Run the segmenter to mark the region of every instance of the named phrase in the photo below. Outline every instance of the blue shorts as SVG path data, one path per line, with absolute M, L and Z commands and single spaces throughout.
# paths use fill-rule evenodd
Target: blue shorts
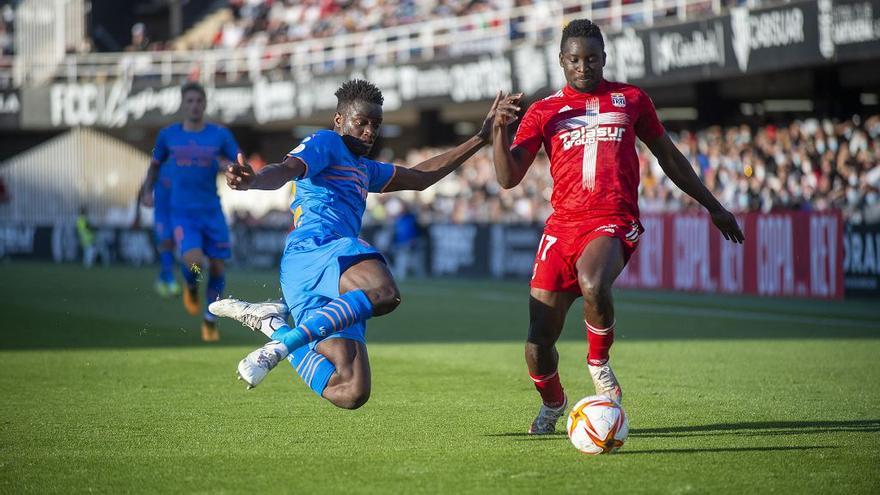
M 170 203 L 170 188 L 164 187 L 157 185 L 154 189 L 154 230 L 157 243 L 173 239 L 173 234 Z
M 227 259 L 231 257 L 231 246 L 229 230 L 222 210 L 218 208 L 200 209 L 172 210 L 171 217 L 174 227 L 174 238 L 181 255 L 195 248 L 200 248 L 209 259 Z
M 339 284 L 342 273 L 351 266 L 363 260 L 374 258 L 385 262 L 384 258 L 377 250 L 361 239 L 350 237 L 336 237 L 295 239 L 290 234 L 280 265 L 280 281 L 284 299 L 290 310 L 292 322 L 294 326 L 339 296 Z M 325 338 L 344 338 L 365 343 L 365 322 L 361 322 L 333 334 Z M 313 349 L 319 341 L 310 344 Z

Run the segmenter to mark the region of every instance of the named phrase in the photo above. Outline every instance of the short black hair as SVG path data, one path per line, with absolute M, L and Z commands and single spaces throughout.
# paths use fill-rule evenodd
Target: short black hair
M 197 82 L 193 81 L 188 81 L 181 86 L 181 97 L 183 97 L 187 92 L 192 91 L 196 91 L 200 93 L 202 97 L 206 99 L 206 93 L 205 89 L 203 85 Z
M 576 19 L 567 24 L 563 29 L 562 37 L 559 50 L 563 52 L 566 41 L 570 38 L 596 38 L 604 49 L 604 40 L 599 26 L 588 19 Z
M 346 82 L 334 93 L 338 100 L 336 110 L 340 113 L 355 101 L 359 101 L 377 104 L 381 106 L 384 102 L 384 98 L 380 90 L 373 84 L 367 81 L 359 79 L 355 79 Z

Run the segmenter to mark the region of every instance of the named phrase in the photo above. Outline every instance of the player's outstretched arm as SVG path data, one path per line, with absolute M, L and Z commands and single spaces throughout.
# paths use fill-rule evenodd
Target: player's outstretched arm
M 237 190 L 259 189 L 264 190 L 274 190 L 283 186 L 292 180 L 302 177 L 306 169 L 305 164 L 299 158 L 288 156 L 283 162 L 267 165 L 257 172 L 245 161 L 243 156 L 240 152 L 237 156 L 238 163 L 228 165 L 225 174 L 227 185 L 231 188 Z
M 488 113 L 480 130 L 477 134 L 453 149 L 424 161 L 412 167 L 408 168 L 398 166 L 394 176 L 384 190 L 386 192 L 404 190 L 423 190 L 437 182 L 456 169 L 481 148 L 490 142 L 493 123 L 497 115 L 516 115 L 513 105 L 503 100 L 503 93 L 499 91 Z
M 520 110 L 519 104 L 522 97 L 522 93 L 503 96 L 503 101 L 509 105 L 513 113 L 499 114 L 494 121 L 492 129 L 493 145 L 493 160 L 498 182 L 505 189 L 513 188 L 521 182 L 535 158 L 535 154 L 522 147 L 511 148 L 508 126 L 517 120 L 516 112 Z
M 674 184 L 705 207 L 710 214 L 713 222 L 725 238 L 736 243 L 743 243 L 744 236 L 733 214 L 726 210 L 702 182 L 696 174 L 688 160 L 678 149 L 665 132 L 661 136 L 645 143 L 658 160 L 659 165 Z

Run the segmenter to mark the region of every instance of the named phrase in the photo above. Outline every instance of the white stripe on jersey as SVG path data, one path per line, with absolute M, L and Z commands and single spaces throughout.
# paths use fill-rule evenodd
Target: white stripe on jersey
M 585 141 L 584 148 L 584 153 L 582 165 L 582 188 L 592 191 L 595 186 L 596 163 L 598 148 L 598 141 L 594 139 Z M 585 104 L 586 114 L 584 117 L 586 122 L 586 127 L 591 128 L 597 127 L 600 122 L 599 105 L 599 98 L 592 97 L 587 99 Z

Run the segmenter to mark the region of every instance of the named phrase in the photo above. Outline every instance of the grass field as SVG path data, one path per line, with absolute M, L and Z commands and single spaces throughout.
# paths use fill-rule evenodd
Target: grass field
M 151 290 L 152 269 L 118 268 L 86 271 L 76 266 L 0 263 L 0 493 L 164 492 L 209 493 L 880 493 L 880 303 L 873 301 L 832 302 L 640 292 L 617 292 L 618 330 L 612 361 L 624 388 L 631 429 L 627 443 L 617 455 L 592 457 L 575 452 L 563 434 L 534 438 L 524 434 L 539 405 L 523 361 L 527 289 L 524 284 L 466 281 L 408 282 L 402 285 L 404 305 L 394 314 L 370 322 L 369 334 L 374 394 L 360 411 L 341 411 L 314 396 L 284 363 L 258 388 L 248 392 L 234 377 L 235 364 L 262 341 L 235 322 L 224 322 L 219 346 L 199 342 L 198 319 L 186 316 L 178 301 L 159 300 Z M 593 394 L 584 365 L 585 343 L 577 312 L 572 311 L 560 345 L 560 374 L 571 398 Z M 243 298 L 264 299 L 278 293 L 275 273 L 231 271 L 227 292 Z

